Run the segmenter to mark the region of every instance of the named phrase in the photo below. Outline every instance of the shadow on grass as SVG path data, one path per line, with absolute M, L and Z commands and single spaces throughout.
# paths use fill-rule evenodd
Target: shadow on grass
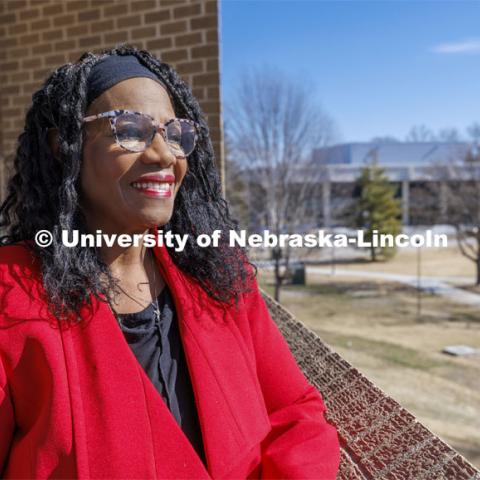
M 400 283 L 375 281 L 357 282 L 342 281 L 342 282 L 308 283 L 304 285 L 293 285 L 287 284 L 282 287 L 280 293 L 280 302 L 286 305 L 295 298 L 299 301 L 304 297 L 304 302 L 317 302 L 325 307 L 327 305 L 341 305 L 340 315 L 344 311 L 363 309 L 370 311 L 373 318 L 378 318 L 379 323 L 392 325 L 409 323 L 414 324 L 437 324 L 445 322 L 451 323 L 456 322 L 466 324 L 467 328 L 480 324 L 480 313 L 474 308 L 450 302 L 442 297 L 426 292 L 419 292 L 415 287 Z M 259 286 L 270 295 L 274 295 L 274 285 L 271 279 L 260 277 Z M 421 302 L 421 314 L 417 314 L 418 302 Z
M 432 359 L 427 355 L 416 350 L 387 342 L 363 338 L 358 336 L 346 335 L 318 329 L 314 331 L 328 343 L 334 347 L 339 347 L 365 353 L 379 359 L 383 362 L 419 370 L 429 370 L 433 368 L 450 366 L 449 362 Z
M 387 295 L 394 293 L 402 293 L 417 294 L 417 288 L 405 284 L 393 282 L 374 282 L 370 281 L 358 282 L 351 282 L 343 281 L 341 282 L 315 283 L 308 283 L 305 285 L 296 285 L 286 284 L 282 286 L 281 290 L 283 291 L 304 293 L 314 295 L 327 295 L 338 294 L 354 296 L 359 292 L 369 292 L 378 296 Z M 259 283 L 266 289 L 273 289 L 275 284 L 271 281 L 262 279 Z M 425 296 L 430 294 L 423 293 Z
M 341 258 L 335 259 L 334 264 L 339 266 L 352 265 L 363 265 L 388 263 L 390 261 L 387 259 L 380 258 L 373 262 L 370 258 L 357 257 L 352 258 Z M 315 260 L 306 258 L 301 261 L 306 265 L 315 266 L 332 266 L 332 260 L 327 258 Z

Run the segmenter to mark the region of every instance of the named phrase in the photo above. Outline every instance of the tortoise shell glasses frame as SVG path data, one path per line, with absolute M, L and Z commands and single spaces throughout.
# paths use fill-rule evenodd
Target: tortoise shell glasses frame
M 159 131 L 172 152 L 177 156 L 188 156 L 194 149 L 198 139 L 198 133 L 199 125 L 195 122 L 189 119 L 173 118 L 164 123 L 157 122 L 154 118 L 147 114 L 130 110 L 121 109 L 117 109 L 85 117 L 82 121 L 86 123 L 102 118 L 108 118 L 112 132 L 115 138 L 117 145 L 126 150 L 132 152 L 143 152 L 152 142 L 155 135 Z

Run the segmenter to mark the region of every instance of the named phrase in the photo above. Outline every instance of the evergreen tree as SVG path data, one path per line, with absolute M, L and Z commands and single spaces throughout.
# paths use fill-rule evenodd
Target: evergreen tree
M 357 205 L 356 220 L 356 227 L 364 230 L 364 237 L 366 241 L 372 242 L 374 231 L 378 234 L 389 234 L 396 235 L 401 232 L 401 209 L 400 202 L 395 197 L 395 189 L 389 182 L 389 181 L 384 171 L 375 160 L 372 164 L 364 168 L 358 181 L 358 185 L 360 192 L 360 199 Z M 396 251 L 395 247 L 376 248 L 372 245 L 370 249 L 372 262 L 377 259 L 377 254 L 381 253 L 384 257 L 389 258 L 393 256 Z

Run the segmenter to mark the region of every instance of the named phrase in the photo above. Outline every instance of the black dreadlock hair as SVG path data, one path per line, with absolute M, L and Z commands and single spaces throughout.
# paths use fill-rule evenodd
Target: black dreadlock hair
M 80 193 L 79 176 L 82 164 L 83 120 L 87 106 L 87 79 L 93 66 L 107 55 L 133 55 L 165 83 L 171 94 L 176 115 L 192 119 L 200 125 L 198 143 L 194 151 L 188 158 L 188 170 L 176 197 L 172 218 L 161 230 L 181 234 L 188 234 L 188 243 L 181 253 L 169 248 L 172 259 L 179 268 L 194 278 L 215 301 L 228 304 L 234 299 L 236 304 L 243 288 L 257 272 L 256 267 L 249 262 L 244 248 L 230 248 L 225 241 L 218 247 L 200 248 L 194 238 L 201 233 L 211 234 L 216 229 L 226 232 L 238 229 L 238 223 L 230 214 L 228 204 L 222 196 L 220 179 L 214 163 L 214 155 L 207 124 L 198 103 L 187 84 L 183 82 L 173 68 L 147 51 L 128 45 L 123 45 L 95 54 L 87 51 L 74 63 L 68 63 L 58 68 L 32 97 L 32 104 L 27 113 L 24 130 L 19 137 L 14 163 L 14 173 L 8 182 L 6 198 L 0 207 L 0 226 L 5 229 L 6 235 L 0 236 L 0 246 L 33 239 L 38 230 L 46 229 L 53 233 L 53 243 L 47 248 L 38 247 L 35 242 L 27 242 L 28 246 L 41 261 L 43 283 L 51 314 L 60 319 L 66 319 L 73 313 L 77 322 L 79 309 L 84 305 L 91 306 L 91 295 L 102 301 L 101 295 L 114 291 L 118 284 L 94 248 L 66 247 L 61 242 L 61 230 L 86 232 L 84 219 L 79 206 Z M 57 127 L 59 138 L 59 154 L 56 158 L 51 151 L 48 140 L 48 130 Z

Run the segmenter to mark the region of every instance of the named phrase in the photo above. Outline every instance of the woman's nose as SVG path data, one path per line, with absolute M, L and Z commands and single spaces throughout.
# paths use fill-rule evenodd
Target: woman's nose
M 171 165 L 175 165 L 177 158 L 172 151 L 166 142 L 164 138 L 161 130 L 158 130 L 155 135 L 150 145 L 144 151 L 141 156 L 142 161 L 150 163 L 157 163 L 162 165 L 162 167 L 168 167 Z

